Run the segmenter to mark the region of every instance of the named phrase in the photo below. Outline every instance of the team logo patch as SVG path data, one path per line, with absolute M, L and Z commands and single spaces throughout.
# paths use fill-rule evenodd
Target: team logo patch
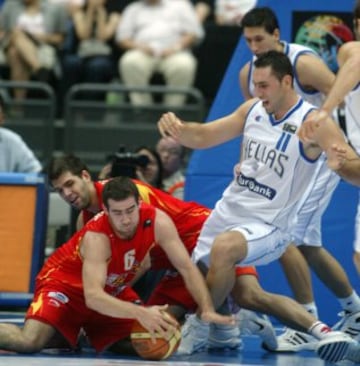
M 56 300 L 60 303 L 67 304 L 65 303 L 69 302 L 69 298 L 64 294 L 60 292 L 58 292 L 52 291 L 48 293 L 48 297 L 49 297 Z
M 288 132 L 294 134 L 296 132 L 297 128 L 297 126 L 295 125 L 293 125 L 289 123 L 285 123 L 283 127 L 283 131 Z

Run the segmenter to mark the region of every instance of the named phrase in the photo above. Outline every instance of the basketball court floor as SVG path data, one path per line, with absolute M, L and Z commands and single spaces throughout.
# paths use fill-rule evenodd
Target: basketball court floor
M 191 356 L 177 356 L 175 355 L 164 361 L 148 361 L 135 357 L 122 357 L 108 353 L 97 355 L 90 350 L 85 350 L 78 354 L 57 353 L 42 353 L 34 355 L 20 355 L 3 352 L 0 351 L 0 366 L 149 366 L 153 365 L 172 366 L 229 366 L 233 365 L 254 366 L 329 366 L 330 364 L 319 359 L 314 353 L 309 351 L 293 354 L 289 353 L 285 354 L 280 354 L 270 353 L 262 349 L 260 339 L 255 336 L 243 336 L 243 347 L 240 351 L 206 352 L 197 353 Z M 23 314 L 15 314 L 7 312 L 0 312 L 0 322 L 4 321 L 21 324 L 23 319 Z M 341 365 L 354 365 L 350 362 L 342 362 Z M 281 328 L 276 330 L 280 332 Z

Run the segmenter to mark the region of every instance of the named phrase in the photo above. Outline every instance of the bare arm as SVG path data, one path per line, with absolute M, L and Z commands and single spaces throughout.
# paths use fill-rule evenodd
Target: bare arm
M 102 6 L 98 8 L 96 18 L 97 24 L 96 35 L 97 39 L 101 40 L 105 42 L 111 39 L 115 35 L 116 29 L 120 20 L 120 14 L 115 13 L 111 13 L 108 17 L 108 15 L 104 6 Z
M 345 180 L 350 183 L 356 186 L 360 187 L 360 158 L 350 145 L 346 144 L 339 145 L 334 144 L 328 149 L 327 156 L 331 158 L 332 164 L 332 169 L 337 173 Z
M 76 34 L 80 41 L 81 40 L 82 40 L 90 38 L 92 30 L 93 23 L 95 18 L 95 13 L 93 9 L 89 6 L 87 10 L 85 11 L 81 9 L 76 10 L 73 14 L 73 18 L 74 26 Z
M 243 104 L 236 110 L 232 113 L 224 117 L 208 123 L 192 122 L 185 122 L 179 119 L 173 112 L 164 113 L 158 123 L 159 130 L 162 136 L 171 136 L 177 140 L 183 145 L 193 149 L 201 149 L 215 146 L 230 140 L 242 134 L 247 113 L 256 100 L 252 100 Z
M 80 212 L 77 218 L 76 223 L 76 229 L 79 230 L 84 226 L 84 223 L 83 214 L 84 213 Z
M 182 276 L 189 291 L 198 305 L 199 306 L 201 318 L 205 321 L 230 324 L 234 321 L 231 317 L 223 316 L 215 313 L 211 298 L 203 276 L 198 268 L 191 260 L 184 246 L 179 237 L 175 226 L 171 219 L 166 214 L 160 210 L 157 210 L 155 228 L 155 233 L 157 242 L 163 249 L 174 266 Z
M 345 140 L 343 133 L 337 125 L 325 111 L 319 111 L 312 114 L 302 126 L 298 133 L 299 137 L 307 145 L 316 144 L 326 153 L 328 160 L 328 166 L 346 180 L 352 184 L 360 186 L 360 158 Z
M 360 42 L 347 42 L 339 50 L 337 58 L 338 58 L 339 70 L 332 88 L 323 104 L 322 108 L 329 113 L 336 107 L 343 102 L 345 97 L 360 81 Z
M 335 75 L 321 59 L 313 55 L 309 54 L 304 54 L 298 57 L 296 64 L 296 70 L 299 80 L 300 84 L 306 89 L 319 91 L 326 96 L 329 92 L 335 80 Z
M 111 257 L 110 243 L 108 237 L 103 234 L 92 232 L 87 232 L 84 237 L 81 247 L 81 254 L 83 258 L 82 276 L 85 300 L 88 307 L 102 314 L 113 317 L 120 318 L 136 319 L 149 330 L 151 334 L 159 332 L 165 336 L 165 332 L 171 330 L 177 323 L 164 315 L 165 306 L 155 306 L 146 308 L 129 302 L 118 299 L 106 293 L 104 289 L 107 276 L 107 270 L 108 262 Z
M 154 50 L 147 45 L 147 44 L 135 42 L 134 40 L 129 38 L 130 39 L 125 39 L 118 42 L 118 46 L 122 49 L 125 50 L 136 49 L 140 50 L 145 53 L 149 55 L 153 55 L 155 54 Z
M 207 3 L 199 1 L 195 6 L 195 10 L 198 18 L 201 23 L 204 23 L 206 19 L 207 19 L 211 12 L 211 8 L 210 7 Z
M 248 80 L 250 69 L 250 63 L 247 63 L 240 71 L 239 75 L 239 79 L 241 91 L 245 100 L 248 100 L 252 98 L 248 86 Z

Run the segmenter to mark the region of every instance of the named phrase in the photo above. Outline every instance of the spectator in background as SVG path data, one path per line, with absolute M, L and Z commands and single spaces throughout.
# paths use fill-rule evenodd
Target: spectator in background
M 154 187 L 159 189 L 163 189 L 163 167 L 161 159 L 157 151 L 153 149 L 146 146 L 141 146 L 134 151 L 138 154 L 146 156 L 148 159 L 148 163 L 143 167 L 138 167 L 137 172 L 137 179 L 139 179 Z
M 73 38 L 75 52 L 70 52 L 63 57 L 63 69 L 65 77 L 62 83 L 62 92 L 64 96 L 70 87 L 77 83 L 105 83 L 109 82 L 114 78 L 115 62 L 113 55 L 113 41 L 116 29 L 120 19 L 120 13 L 115 9 L 107 7 L 112 3 L 108 0 L 88 0 L 83 6 L 74 8 L 71 14 Z M 99 95 L 97 92 L 94 97 L 93 93 L 88 98 L 92 99 L 97 99 Z M 101 93 L 100 99 L 104 94 Z
M 194 81 L 197 62 L 191 50 L 203 37 L 204 33 L 193 6 L 187 1 L 159 0 L 138 0 L 126 7 L 122 15 L 121 21 L 116 33 L 116 41 L 119 47 L 125 51 L 119 62 L 119 72 L 123 82 L 126 86 L 145 87 L 149 85 L 151 78 L 155 72 L 161 73 L 164 77 L 166 85 L 170 87 L 191 87 Z M 132 92 L 129 97 L 134 105 L 148 105 L 152 103 L 151 95 L 147 93 L 138 93 Z M 184 104 L 186 97 L 182 94 L 174 94 L 170 93 L 165 96 L 165 104 L 175 106 Z
M 136 149 L 134 153 L 122 151 L 116 155 L 111 155 L 107 157 L 107 162 L 101 170 L 98 176 L 99 180 L 107 179 L 117 175 L 123 175 L 140 180 L 158 189 L 163 189 L 163 184 L 162 180 L 163 172 L 163 167 L 161 159 L 158 153 L 153 149 L 146 146 L 141 146 Z M 131 161 L 130 156 L 141 156 L 146 158 L 141 160 L 141 165 Z M 116 168 L 112 169 L 112 168 L 114 163 Z M 119 154 L 124 156 L 120 158 Z
M 87 0 L 46 0 L 50 3 L 59 5 L 67 7 L 80 7 L 84 5 L 86 1 Z
M 192 0 L 193 5 L 194 3 L 195 10 L 199 20 L 202 24 L 209 21 L 213 21 L 214 15 L 214 1 L 216 0 Z
M 4 113 L 4 108 L 2 100 L 0 100 L 0 172 L 36 173 L 41 172 L 42 166 L 31 150 L 23 140 L 20 135 L 6 128 L 2 127 L 5 118 Z
M 256 6 L 257 0 L 215 0 L 215 21 L 217 25 L 223 25 L 227 26 L 236 25 L 240 25 L 241 20 L 244 14 L 246 13 Z
M 163 189 L 169 193 L 177 198 L 182 199 L 184 198 L 184 190 L 185 178 L 183 172 L 183 168 L 185 153 L 185 149 L 181 144 L 171 137 L 163 137 L 157 142 L 156 149 L 161 159 L 163 167 Z
M 20 1 L 6 0 L 1 11 L 0 25 L 1 29 L 4 33 L 3 45 L 8 64 L 10 68 L 10 77 L 12 81 L 27 81 L 33 79 L 44 82 L 49 82 L 52 71 L 55 71 L 57 64 L 57 52 L 63 42 L 66 31 L 66 23 L 67 15 L 62 7 L 39 0 L 24 0 Z M 27 92 L 23 89 L 14 89 L 14 97 L 19 100 L 25 98 Z

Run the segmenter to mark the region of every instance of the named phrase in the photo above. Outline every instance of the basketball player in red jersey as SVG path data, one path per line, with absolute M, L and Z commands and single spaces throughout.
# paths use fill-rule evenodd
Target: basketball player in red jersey
M 233 324 L 235 319 L 215 313 L 204 279 L 197 267 L 191 261 L 178 235 L 174 224 L 168 215 L 152 206 L 140 201 L 137 187 L 128 177 L 117 177 L 106 183 L 102 191 L 103 210 L 91 220 L 67 242 L 55 251 L 45 264 L 37 277 L 34 299 L 27 313 L 24 328 L 19 328 L 10 324 L 0 324 L 0 349 L 26 353 L 36 352 L 50 345 L 52 340 L 60 335 L 64 337 L 71 346 L 75 347 L 80 329 L 84 329 L 93 347 L 98 352 L 108 349 L 115 352 L 120 350 L 121 341 L 129 336 L 133 319 L 138 320 L 155 338 L 155 332 L 166 338 L 173 332 L 176 321 L 165 315 L 166 305 L 145 307 L 140 305 L 141 301 L 129 285 L 150 248 L 155 244 L 160 246 L 183 277 L 187 287 L 201 310 L 203 319 L 208 322 L 216 322 L 226 324 Z
M 102 190 L 107 181 L 92 181 L 88 168 L 80 159 L 72 155 L 68 155 L 58 158 L 53 158 L 48 167 L 49 179 L 53 187 L 65 201 L 81 211 L 77 221 L 78 230 L 95 215 L 103 209 Z M 195 246 L 200 230 L 212 210 L 195 202 L 188 202 L 180 200 L 139 180 L 133 180 L 139 191 L 141 200 L 162 210 L 173 220 L 179 235 L 190 256 Z M 187 291 L 182 278 L 176 271 L 164 252 L 158 245 L 150 250 L 151 268 L 157 270 L 165 269 L 170 270 L 156 288 L 148 302 L 150 304 L 168 304 L 172 306 L 170 311 L 179 318 L 184 315 L 184 311 L 195 310 L 197 305 Z M 238 270 L 238 274 L 257 275 L 254 267 L 244 267 Z M 143 270 L 150 268 L 146 266 Z
M 81 211 L 77 221 L 78 230 L 97 213 L 102 210 L 102 201 L 101 194 L 105 181 L 94 182 L 86 165 L 77 157 L 73 155 L 65 155 L 51 160 L 47 168 L 48 177 L 53 187 L 63 199 L 75 208 Z M 140 198 L 145 202 L 151 204 L 167 213 L 173 221 L 178 231 L 179 235 L 187 250 L 191 254 L 196 244 L 198 236 L 205 221 L 210 214 L 211 210 L 194 202 L 185 202 L 174 197 L 145 183 L 134 180 L 140 194 Z M 169 304 L 169 311 L 179 319 L 187 312 L 194 310 L 197 306 L 186 288 L 182 278 L 177 272 L 159 247 L 155 246 L 150 252 L 151 256 L 151 268 L 156 269 L 167 269 L 166 274 L 154 290 L 148 302 L 149 305 L 158 304 Z M 241 279 L 241 289 L 236 289 L 237 296 L 236 301 L 246 308 L 262 312 L 266 309 L 267 313 L 273 314 L 277 309 L 273 309 L 273 295 L 264 291 L 258 281 L 256 269 L 252 267 L 237 268 L 237 274 Z M 240 346 L 239 331 L 225 327 L 214 326 L 212 335 L 207 345 L 214 348 L 234 348 Z M 276 340 L 274 331 L 271 325 L 266 319 L 258 317 L 249 321 L 243 320 L 242 328 L 259 335 L 265 343 L 273 344 Z

